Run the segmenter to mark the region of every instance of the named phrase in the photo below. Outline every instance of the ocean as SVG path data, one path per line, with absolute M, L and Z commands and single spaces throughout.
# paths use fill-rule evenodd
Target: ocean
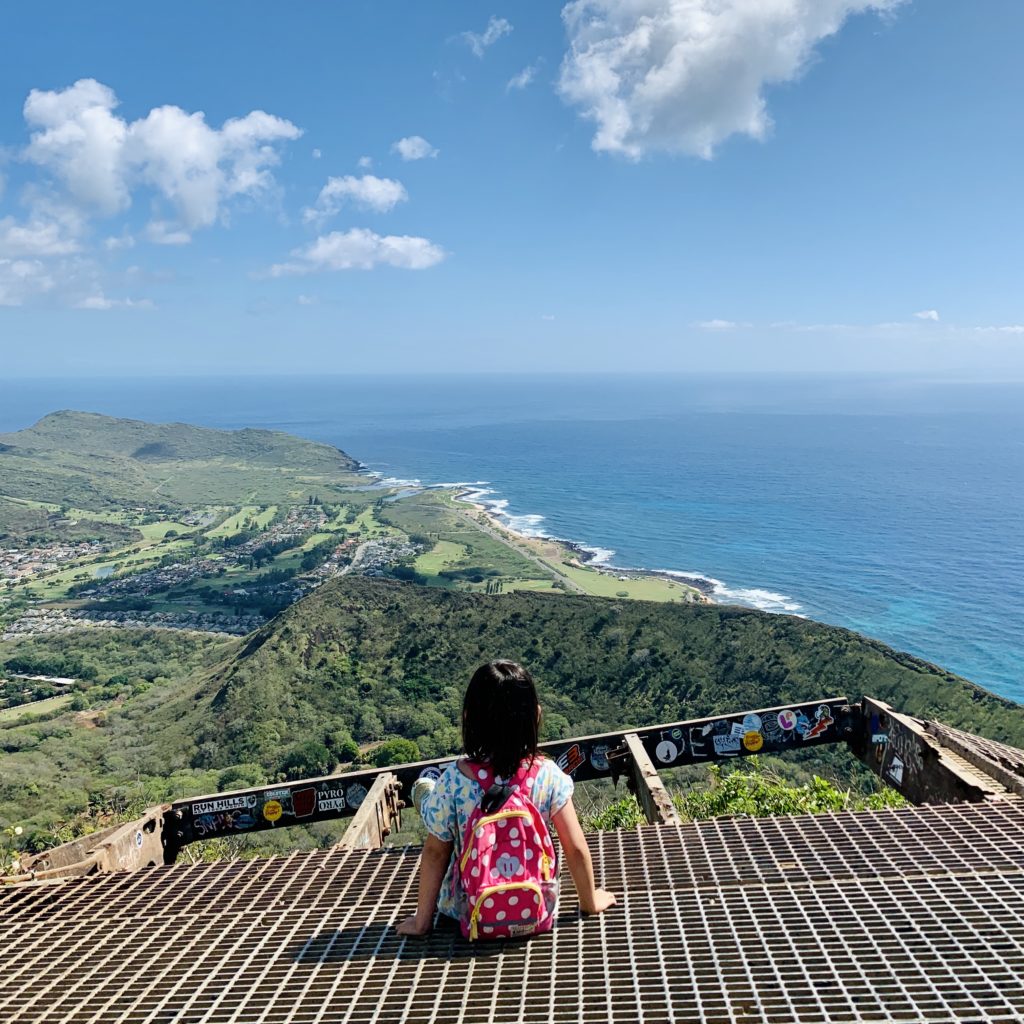
M 339 446 L 384 476 L 430 483 L 472 483 L 515 530 L 556 536 L 586 545 L 605 564 L 696 573 L 715 580 L 717 599 L 844 625 L 946 667 L 1000 694 L 1024 702 L 1024 384 L 885 377 L 579 376 L 318 377 L 31 380 L 0 381 L 0 431 L 19 429 L 55 409 L 72 408 L 159 421 L 174 420 L 225 428 L 252 426 L 280 429 Z M 834 679 L 825 688 L 844 692 L 845 680 Z

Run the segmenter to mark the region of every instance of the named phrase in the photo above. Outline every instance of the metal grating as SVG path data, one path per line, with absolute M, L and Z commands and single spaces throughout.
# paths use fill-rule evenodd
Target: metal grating
M 31 1024 L 170 1024 L 398 1022 L 631 1022 L 699 1021 L 705 1024 L 824 1024 L 835 1021 L 1019 1022 L 1024 1019 L 1024 808 L 1016 799 L 976 805 L 948 805 L 800 818 L 735 819 L 607 833 L 591 837 L 599 876 L 620 895 L 621 906 L 597 919 L 579 920 L 569 884 L 556 932 L 526 943 L 470 947 L 449 926 L 425 940 L 398 940 L 391 925 L 414 903 L 416 851 L 322 852 L 246 862 L 172 867 L 0 891 L 0 948 L 4 959 L 0 1020 Z

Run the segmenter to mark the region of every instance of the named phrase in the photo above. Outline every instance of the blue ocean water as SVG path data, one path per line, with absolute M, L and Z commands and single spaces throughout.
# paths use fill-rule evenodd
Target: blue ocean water
M 719 581 L 719 598 L 844 625 L 929 659 L 1009 697 L 1024 701 L 1024 385 L 867 377 L 563 377 L 363 377 L 36 381 L 0 381 L 0 430 L 17 429 L 58 408 L 75 408 L 154 420 L 176 420 L 226 428 L 262 425 L 338 445 L 382 474 L 427 482 L 482 482 L 513 526 L 590 544 L 615 565 L 697 572 Z M 827 688 L 844 690 L 837 678 Z

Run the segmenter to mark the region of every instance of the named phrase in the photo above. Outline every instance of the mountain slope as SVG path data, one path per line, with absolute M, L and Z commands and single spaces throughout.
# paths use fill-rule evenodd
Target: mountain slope
M 201 744 L 197 764 L 268 761 L 274 748 L 347 730 L 362 744 L 392 733 L 416 739 L 425 754 L 442 754 L 454 745 L 462 688 L 480 661 L 507 656 L 528 665 L 541 683 L 549 735 L 581 733 L 608 727 L 696 717 L 727 709 L 754 708 L 836 694 L 877 696 L 913 714 L 936 718 L 1018 744 L 1024 743 L 1024 709 L 932 665 L 851 632 L 802 619 L 725 606 L 671 606 L 583 597 L 519 593 L 495 597 L 423 588 L 390 582 L 345 578 L 323 587 L 253 635 L 237 657 L 214 677 L 205 724 L 197 723 Z
M 359 463 L 338 449 L 278 432 L 259 430 L 224 431 L 181 424 L 156 424 L 67 410 L 49 415 L 23 431 L 0 435 L 0 494 L 98 511 L 133 504 L 184 506 L 196 504 L 238 504 L 255 493 L 265 502 L 300 499 L 314 491 L 327 494 L 367 482 L 356 475 Z

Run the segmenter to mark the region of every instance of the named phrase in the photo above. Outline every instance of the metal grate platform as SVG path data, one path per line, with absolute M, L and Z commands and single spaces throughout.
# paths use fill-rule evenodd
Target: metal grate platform
M 734 819 L 606 833 L 591 837 L 599 877 L 619 895 L 620 905 L 601 918 L 580 920 L 568 881 L 556 932 L 525 943 L 471 947 L 447 927 L 426 940 L 399 940 L 391 926 L 414 902 L 417 850 L 313 853 L 245 862 L 172 867 L 0 890 L 0 1020 L 31 1024 L 140 1024 L 380 1022 L 627 1022 L 699 1021 L 705 1024 L 814 1024 L 855 1021 L 1021 1022 L 1024 1015 L 1024 805 L 1013 800 L 795 818 Z

